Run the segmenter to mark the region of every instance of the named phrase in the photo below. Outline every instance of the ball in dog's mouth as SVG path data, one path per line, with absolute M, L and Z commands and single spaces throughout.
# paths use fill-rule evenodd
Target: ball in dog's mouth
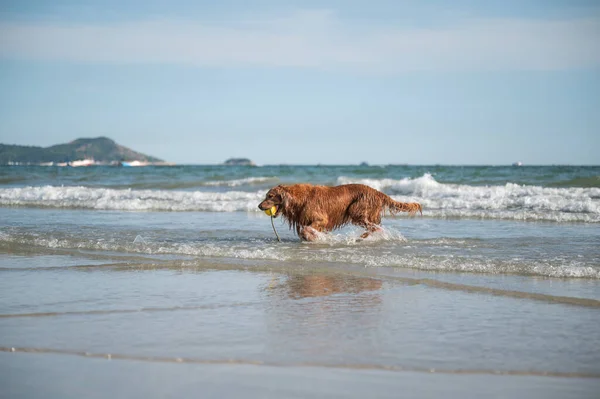
M 272 206 L 272 207 L 264 211 L 268 216 L 273 216 L 275 215 L 277 211 L 277 207 L 276 206 Z

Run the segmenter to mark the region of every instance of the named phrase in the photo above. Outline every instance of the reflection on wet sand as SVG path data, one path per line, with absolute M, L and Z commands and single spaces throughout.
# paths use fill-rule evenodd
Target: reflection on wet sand
M 355 351 L 354 340 L 348 337 L 369 336 L 378 332 L 375 326 L 380 325 L 381 319 L 382 292 L 383 281 L 375 278 L 354 276 L 345 274 L 318 273 L 306 274 L 298 273 L 281 275 L 271 282 L 267 288 L 269 304 L 266 308 L 265 318 L 266 326 L 265 344 L 267 351 L 283 357 L 309 359 L 325 362 L 329 359 L 332 353 L 337 351 L 348 352 Z M 347 338 L 342 344 L 338 339 L 343 336 Z M 368 342 L 378 342 L 375 338 Z
M 284 290 L 290 298 L 297 299 L 311 297 L 319 297 L 342 293 L 350 293 L 354 294 L 366 291 L 375 291 L 381 289 L 383 280 L 345 275 L 315 274 L 309 275 L 289 275 L 278 281 L 276 285 L 271 285 L 270 289 L 280 290 Z

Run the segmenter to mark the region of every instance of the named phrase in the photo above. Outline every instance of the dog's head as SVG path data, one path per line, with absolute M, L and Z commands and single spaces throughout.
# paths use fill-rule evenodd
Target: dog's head
M 273 188 L 268 191 L 264 200 L 258 205 L 259 209 L 264 211 L 276 206 L 276 213 L 272 216 L 276 217 L 280 215 L 282 211 L 285 206 L 285 200 L 287 196 L 287 192 L 283 186 L 280 185 Z

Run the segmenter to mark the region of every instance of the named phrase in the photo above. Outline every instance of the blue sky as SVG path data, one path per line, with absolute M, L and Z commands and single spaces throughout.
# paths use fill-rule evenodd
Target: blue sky
M 219 163 L 230 157 L 248 157 L 260 164 L 345 164 L 366 161 L 373 164 L 505 164 L 520 160 L 527 164 L 600 164 L 600 5 L 595 1 L 354 1 L 151 1 L 0 1 L 0 143 L 47 146 L 83 137 L 109 136 L 122 145 L 177 163 Z

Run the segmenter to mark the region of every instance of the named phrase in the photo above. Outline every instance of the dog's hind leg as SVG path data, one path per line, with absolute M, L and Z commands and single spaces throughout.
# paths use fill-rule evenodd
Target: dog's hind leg
M 355 224 L 366 229 L 366 232 L 362 233 L 360 237 L 364 239 L 366 238 L 371 234 L 377 231 L 381 231 L 381 226 L 377 223 L 372 222 L 365 219 L 362 220 L 353 224 Z
M 374 224 L 370 224 L 362 227 L 365 227 L 367 231 L 362 234 L 361 235 L 360 237 L 364 239 L 368 237 L 371 234 L 378 231 L 380 231 L 383 229 L 378 225 Z
M 379 209 L 372 207 L 369 210 L 369 207 L 363 205 L 358 209 L 364 209 L 364 211 L 353 218 L 352 223 L 361 227 L 365 228 L 367 230 L 360 237 L 364 239 L 374 232 L 381 230 L 380 223 L 381 225 L 381 213 Z

